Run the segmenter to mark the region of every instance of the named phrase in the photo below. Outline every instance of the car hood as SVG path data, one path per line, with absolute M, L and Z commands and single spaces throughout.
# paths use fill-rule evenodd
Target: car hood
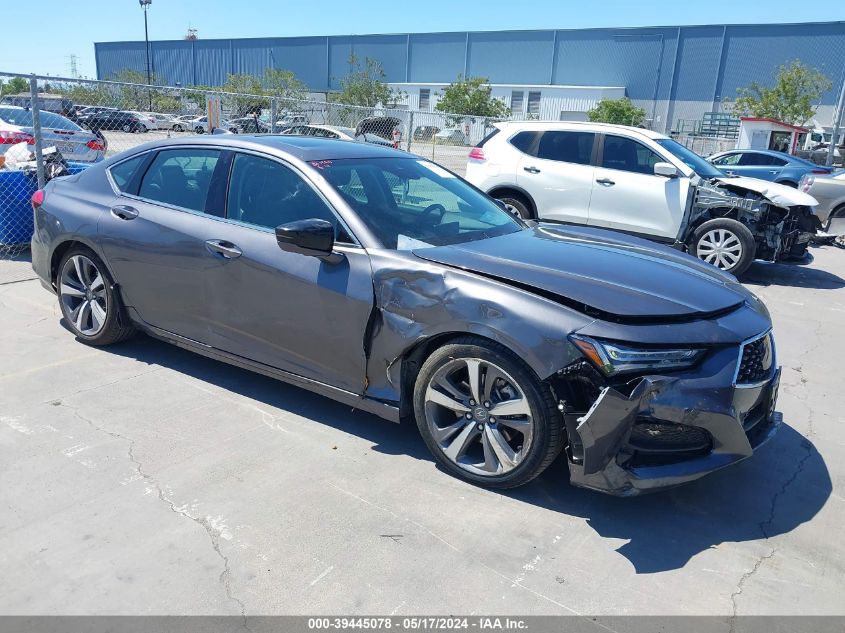
M 636 322 L 651 319 L 673 321 L 704 318 L 728 312 L 741 306 L 751 295 L 730 275 L 683 253 L 636 238 L 598 229 L 539 224 L 531 228 L 508 235 L 456 245 L 414 249 L 413 254 L 420 258 L 483 275 L 550 298 L 592 316 L 608 320 Z
M 718 178 L 718 182 L 734 187 L 741 187 L 760 194 L 776 205 L 784 207 L 799 206 L 814 206 L 818 204 L 815 198 L 792 187 L 759 179 L 739 176 L 728 178 Z

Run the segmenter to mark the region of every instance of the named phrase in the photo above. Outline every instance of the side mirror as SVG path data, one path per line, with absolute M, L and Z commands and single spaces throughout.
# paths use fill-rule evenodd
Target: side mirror
M 277 243 L 282 250 L 321 258 L 327 258 L 331 256 L 333 251 L 335 230 L 333 225 L 325 220 L 313 218 L 287 223 L 276 227 L 275 232 Z
M 653 169 L 655 175 L 662 176 L 669 178 L 674 178 L 678 176 L 678 171 L 676 167 L 670 163 L 666 162 L 656 162 Z

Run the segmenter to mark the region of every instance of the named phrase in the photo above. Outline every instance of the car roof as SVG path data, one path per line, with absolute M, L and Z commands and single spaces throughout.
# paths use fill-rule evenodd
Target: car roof
M 815 165 L 811 161 L 779 151 L 766 149 L 743 148 L 741 149 L 727 150 L 718 154 L 718 155 L 731 154 L 737 154 L 754 153 L 766 155 L 801 164 Z
M 636 134 L 649 139 L 665 139 L 669 137 L 664 134 L 648 129 L 631 126 L 605 123 L 572 121 L 551 121 L 507 121 L 495 123 L 495 127 L 503 130 L 511 128 L 528 130 L 569 129 L 577 130 L 582 127 L 585 131 L 608 132 L 626 132 Z
M 337 160 L 351 158 L 385 158 L 410 157 L 407 153 L 371 143 L 358 143 L 349 141 L 306 136 L 261 134 L 262 135 L 225 134 L 223 135 L 205 135 L 164 139 L 138 146 L 137 150 L 163 149 L 188 145 L 200 145 L 223 146 L 244 149 L 267 149 L 286 154 L 303 161 L 324 160 Z

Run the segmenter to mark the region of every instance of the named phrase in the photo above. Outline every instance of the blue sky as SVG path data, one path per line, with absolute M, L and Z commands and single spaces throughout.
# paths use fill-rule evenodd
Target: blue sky
M 684 0 L 604 0 L 597 2 L 562 0 L 396 0 L 172 0 L 154 0 L 149 11 L 150 39 L 180 39 L 190 26 L 199 30 L 199 38 L 214 38 L 519 29 L 646 26 L 717 23 L 759 23 L 845 20 L 845 3 L 840 0 L 810 5 L 784 0 L 707 0 L 703 2 Z M 0 71 L 23 72 L 70 76 L 70 54 L 75 54 L 81 76 L 95 76 L 94 41 L 143 40 L 143 16 L 137 0 L 41 0 L 33 4 L 24 0 L 3 0 L 3 24 L 17 26 L 4 29 L 0 62 Z M 33 6 L 42 17 L 33 24 Z

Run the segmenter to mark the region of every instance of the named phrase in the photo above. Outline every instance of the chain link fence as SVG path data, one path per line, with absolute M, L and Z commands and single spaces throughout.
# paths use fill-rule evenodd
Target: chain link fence
M 469 150 L 493 129 L 493 119 L 410 110 L 406 107 L 360 107 L 328 101 L 294 99 L 281 96 L 236 93 L 171 86 L 163 86 L 28 75 L 0 72 L 0 284 L 33 277 L 26 253 L 34 226 L 30 198 L 39 186 L 39 165 L 42 172 L 58 154 L 76 171 L 105 158 L 153 140 L 221 131 L 244 134 L 294 134 L 354 140 L 397 148 L 435 161 L 463 175 Z M 42 160 L 35 160 L 35 150 L 46 152 Z

